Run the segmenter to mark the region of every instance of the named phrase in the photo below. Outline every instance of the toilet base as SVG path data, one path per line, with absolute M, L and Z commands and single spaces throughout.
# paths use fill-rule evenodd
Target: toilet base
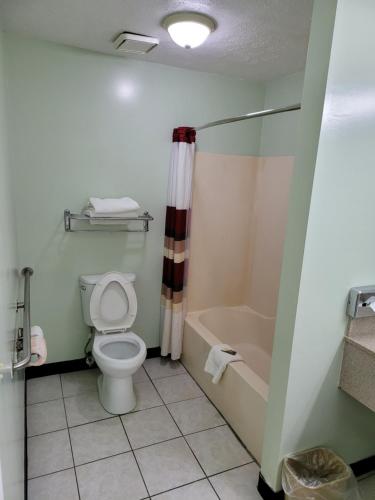
M 132 376 L 121 378 L 116 378 L 101 374 L 98 378 L 98 382 L 99 400 L 106 411 L 112 414 L 123 414 L 132 411 L 136 405 L 136 399 L 133 386 Z

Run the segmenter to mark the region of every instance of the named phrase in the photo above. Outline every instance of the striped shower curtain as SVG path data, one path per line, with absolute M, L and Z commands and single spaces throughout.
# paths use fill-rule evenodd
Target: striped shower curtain
M 161 353 L 163 357 L 171 354 L 171 359 L 179 359 L 182 348 L 183 325 L 186 299 L 185 295 L 188 251 L 188 234 L 191 204 L 192 180 L 195 146 L 195 130 L 189 127 L 180 127 L 173 130 L 173 142 L 169 173 L 165 233 L 162 290 L 161 341 Z

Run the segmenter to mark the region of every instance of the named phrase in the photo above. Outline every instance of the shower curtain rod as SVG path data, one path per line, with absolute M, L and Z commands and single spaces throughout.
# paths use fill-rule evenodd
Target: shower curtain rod
M 243 115 L 228 118 L 207 123 L 198 127 L 194 127 L 195 130 L 198 131 L 202 130 L 216 126 L 235 122 L 249 119 L 287 112 L 301 109 L 301 104 L 297 103 L 289 106 L 278 108 L 259 111 L 250 113 Z

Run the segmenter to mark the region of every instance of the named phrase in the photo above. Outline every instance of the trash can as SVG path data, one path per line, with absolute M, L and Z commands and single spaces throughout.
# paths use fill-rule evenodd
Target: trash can
M 350 467 L 346 465 L 344 461 L 333 452 L 326 448 L 315 448 L 299 453 L 290 455 L 285 458 L 283 463 L 282 478 L 282 483 L 286 499 L 292 500 L 361 500 L 356 480 Z

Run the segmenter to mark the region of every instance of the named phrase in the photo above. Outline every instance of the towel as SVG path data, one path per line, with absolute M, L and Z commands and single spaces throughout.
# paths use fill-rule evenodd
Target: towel
M 207 358 L 204 370 L 213 376 L 212 383 L 217 384 L 220 380 L 226 368 L 227 364 L 236 361 L 242 361 L 243 359 L 240 355 L 227 344 L 219 344 L 212 347 Z
M 93 209 L 94 213 L 98 214 L 99 212 L 103 217 L 105 213 L 108 216 L 115 214 L 121 214 L 130 212 L 134 212 L 140 209 L 139 205 L 136 201 L 129 197 L 117 198 L 112 199 L 112 198 L 105 199 L 90 197 L 89 200 L 89 209 Z
M 38 366 L 42 365 L 46 362 L 47 356 L 47 348 L 46 343 L 42 329 L 38 326 L 33 326 L 31 329 L 31 360 L 28 366 Z
M 94 217 L 96 218 L 109 217 L 114 220 L 90 220 L 90 224 L 108 225 L 112 225 L 127 224 L 130 222 L 128 221 L 115 220 L 115 219 L 128 218 L 138 218 L 138 213 L 137 211 L 117 213 L 110 214 L 108 213 L 99 213 L 95 212 L 93 208 L 88 207 L 82 212 L 91 218 Z

